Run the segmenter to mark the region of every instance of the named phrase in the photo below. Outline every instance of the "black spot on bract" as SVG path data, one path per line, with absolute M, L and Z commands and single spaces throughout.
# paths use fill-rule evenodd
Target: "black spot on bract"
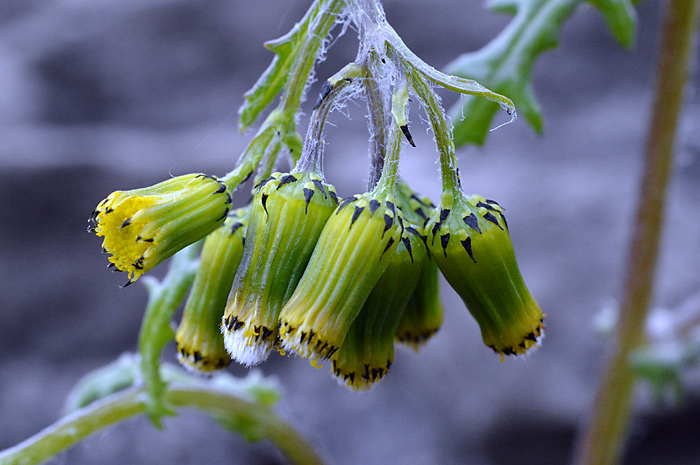
M 490 211 L 494 211 L 493 212 L 497 211 L 494 207 L 488 204 L 483 202 L 479 202 L 476 206 L 480 208 L 482 208 L 482 207 Z
M 324 197 L 325 200 L 327 197 L 327 195 L 324 187 L 322 182 L 319 180 L 312 180 L 312 181 L 316 187 L 317 187 Z M 336 205 L 337 203 L 337 197 L 336 199 Z M 332 191 L 331 194 L 333 194 Z
M 371 199 L 369 203 L 370 214 L 370 218 L 371 218 L 375 211 L 379 208 L 381 204 L 378 200 L 374 199 Z
M 382 237 L 382 239 L 387 230 L 389 230 L 393 224 L 393 217 L 392 217 L 385 213 L 384 218 L 385 223 L 385 227 L 383 231 Z
M 410 238 L 408 236 L 404 236 L 403 238 L 402 236 L 402 241 L 409 254 L 409 255 L 413 264 L 414 260 L 412 252 L 412 247 L 410 242 Z
M 304 188 L 303 190 L 305 199 L 305 214 L 308 214 L 308 206 L 310 201 L 314 194 L 315 193 L 313 189 Z
M 460 241 L 463 247 L 475 264 L 477 263 L 473 255 L 472 247 L 471 242 L 471 237 L 467 237 L 464 241 Z
M 283 176 L 280 180 L 276 190 L 278 190 L 285 185 L 297 181 L 296 177 L 290 174 Z
M 264 209 L 264 210 L 268 217 L 269 219 L 269 213 L 267 209 L 266 204 L 268 197 L 268 195 L 266 194 L 262 194 L 261 199 L 261 203 Z
M 477 216 L 473 213 L 469 215 L 464 217 L 463 218 L 464 223 L 472 229 L 478 232 L 479 233 L 481 233 L 480 226 L 479 228 L 478 220 Z
M 353 226 L 354 222 L 358 219 L 360 215 L 363 211 L 365 207 L 363 207 L 355 206 L 351 220 L 351 223 L 350 228 Z
M 448 232 L 447 234 L 445 234 L 440 237 L 441 243 L 441 245 L 443 249 L 445 257 L 447 257 L 447 255 L 446 250 L 449 243 L 450 235 Z
M 497 219 L 491 212 L 487 212 L 484 216 L 483 214 L 484 219 L 496 225 L 499 229 L 503 230 L 503 229 L 500 225 Z
M 346 199 L 339 205 L 336 211 L 336 214 L 338 214 L 349 204 L 358 200 L 357 198 L 353 196 Z

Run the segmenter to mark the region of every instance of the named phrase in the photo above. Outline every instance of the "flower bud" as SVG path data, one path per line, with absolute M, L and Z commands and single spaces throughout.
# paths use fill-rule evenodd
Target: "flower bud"
M 427 257 L 426 246 L 417 234 L 405 232 L 396 250 L 389 259 L 388 266 L 369 295 L 357 317 L 352 324 L 344 341 L 331 358 L 332 364 L 332 374 L 342 383 L 354 390 L 366 390 L 378 383 L 387 373 L 394 359 L 394 339 L 405 309 L 419 278 L 421 264 Z
M 423 345 L 438 331 L 442 323 L 444 310 L 440 301 L 439 282 L 439 270 L 436 262 L 426 255 L 420 264 L 419 278 L 416 287 L 411 295 L 396 332 L 396 341 L 404 344 L 417 351 Z
M 442 324 L 444 311 L 440 301 L 439 280 L 439 271 L 436 262 L 426 253 L 424 257 L 414 257 L 420 269 L 420 275 L 414 291 L 410 298 L 400 322 L 396 334 L 396 341 L 407 345 L 416 351 L 435 334 Z M 418 195 L 408 185 L 405 181 L 399 181 L 397 188 L 400 206 L 407 219 L 413 223 L 413 227 L 423 240 L 427 241 L 427 234 L 424 227 L 435 207 L 428 197 Z
M 443 204 L 452 204 L 450 208 L 443 206 L 434 212 L 426 226 L 429 234 L 428 243 L 432 255 L 446 279 L 461 297 L 480 327 L 484 343 L 501 356 L 523 354 L 531 347 L 536 345 L 544 330 L 542 311 L 528 290 L 519 271 L 502 208 L 495 202 L 476 196 L 465 198 L 460 195 L 457 199 L 443 199 Z
M 323 182 L 318 173 L 298 172 L 289 174 L 276 173 L 270 178 L 259 184 L 252 204 L 244 254 L 224 313 L 222 327 L 226 346 L 232 358 L 248 366 L 257 364 L 265 360 L 277 343 L 279 311 L 291 296 L 301 277 L 327 220 L 338 204 L 334 187 Z
M 371 291 L 386 268 L 402 236 L 403 230 L 403 218 L 393 198 L 363 194 L 344 199 L 326 224 L 303 276 L 288 303 L 284 306 L 280 315 L 280 334 L 282 349 L 313 360 L 329 358 L 337 351 Z
M 248 209 L 240 209 L 229 214 L 223 226 L 206 237 L 200 258 L 198 270 L 184 309 L 183 316 L 176 334 L 178 360 L 185 366 L 201 372 L 208 372 L 226 367 L 230 363 L 231 359 L 224 345 L 224 340 L 220 328 L 221 320 L 234 277 L 240 263 L 243 252 L 248 214 Z
M 224 184 L 213 177 L 202 174 L 190 174 L 170 179 L 150 187 L 124 191 L 115 191 L 99 204 L 90 217 L 88 230 L 104 237 L 102 250 L 112 255 L 108 259 L 118 270 L 129 273 L 129 285 L 145 272 L 151 269 L 183 248 L 203 238 L 221 225 L 229 210 L 231 199 Z

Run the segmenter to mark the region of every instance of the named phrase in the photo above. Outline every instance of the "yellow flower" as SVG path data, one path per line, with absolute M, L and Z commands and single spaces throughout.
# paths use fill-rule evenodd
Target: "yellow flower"
M 200 240 L 221 225 L 229 210 L 231 199 L 225 185 L 213 177 L 202 174 L 189 174 L 171 179 L 149 187 L 125 191 L 115 191 L 100 203 L 91 215 L 89 231 L 94 231 L 97 236 L 103 237 L 103 251 L 110 254 L 109 260 L 116 269 L 128 273 L 130 284 L 143 274 L 188 245 Z

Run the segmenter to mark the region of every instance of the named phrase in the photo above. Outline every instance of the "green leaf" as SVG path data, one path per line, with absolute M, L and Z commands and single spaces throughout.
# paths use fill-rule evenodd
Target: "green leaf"
M 517 109 L 536 132 L 541 133 L 543 129 L 543 121 L 539 105 L 534 96 L 531 83 L 531 73 L 534 62 L 538 55 L 557 46 L 559 30 L 565 21 L 573 12 L 581 0 L 496 0 L 489 5 L 496 11 L 515 13 L 515 18 L 496 38 L 480 50 L 460 56 L 446 67 L 448 73 L 476 80 L 493 91 L 507 96 L 512 99 Z M 469 143 L 481 145 L 485 139 L 498 105 L 484 100 L 468 96 L 463 99 L 461 104 L 451 110 L 451 115 L 455 124 L 454 132 L 455 144 L 459 146 Z
M 635 41 L 637 21 L 636 11 L 631 0 L 589 0 L 603 15 L 608 26 L 611 30 L 620 44 L 624 47 L 629 49 L 633 47 Z
M 277 39 L 266 42 L 264 46 L 276 54 L 269 66 L 258 79 L 251 89 L 244 94 L 244 102 L 239 110 L 239 128 L 242 132 L 253 123 L 264 109 L 268 107 L 274 98 L 280 93 L 286 82 L 293 63 L 302 45 L 307 39 L 310 24 L 319 13 L 321 3 L 316 2 L 307 12 L 300 22 L 296 24 L 288 33 Z

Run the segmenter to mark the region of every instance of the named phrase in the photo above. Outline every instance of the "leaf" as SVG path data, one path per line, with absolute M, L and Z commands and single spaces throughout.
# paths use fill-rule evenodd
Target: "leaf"
M 636 11 L 633 4 L 630 0 L 589 0 L 603 15 L 608 26 L 611 30 L 620 44 L 624 47 L 629 49 L 633 47 L 635 41 L 637 20 Z
M 287 81 L 292 64 L 302 43 L 306 41 L 310 24 L 319 13 L 320 2 L 316 2 L 307 12 L 300 22 L 296 23 L 288 33 L 277 39 L 266 42 L 264 46 L 276 54 L 269 66 L 258 79 L 251 89 L 244 94 L 244 102 L 239 110 L 239 129 L 243 131 L 250 126 L 280 92 Z
M 520 113 L 537 133 L 541 133 L 543 129 L 543 121 L 539 105 L 534 96 L 531 83 L 531 73 L 534 62 L 538 55 L 557 46 L 559 30 L 564 22 L 572 13 L 581 0 L 496 0 L 490 5 L 493 10 L 500 12 L 515 13 L 515 18 L 495 39 L 478 51 L 462 55 L 446 67 L 448 73 L 476 80 L 493 91 L 510 97 Z M 451 110 L 451 116 L 455 122 L 454 133 L 455 146 L 460 146 L 469 143 L 482 145 L 486 137 L 492 120 L 498 106 L 485 100 L 467 96 L 462 101 L 462 106 L 458 105 Z

